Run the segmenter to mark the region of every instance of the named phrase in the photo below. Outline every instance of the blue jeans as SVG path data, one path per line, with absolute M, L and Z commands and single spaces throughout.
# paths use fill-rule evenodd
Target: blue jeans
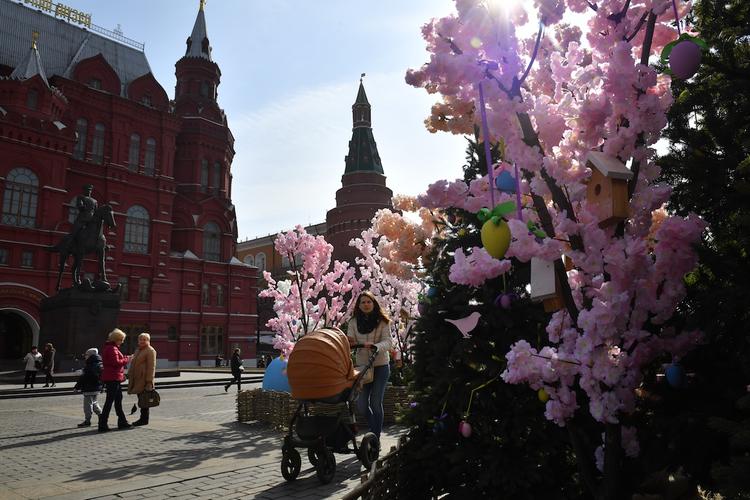
M 374 367 L 374 375 L 373 382 L 364 385 L 357 402 L 360 413 L 364 414 L 371 432 L 373 432 L 379 439 L 382 431 L 384 417 L 383 402 L 386 385 L 389 379 L 390 371 L 390 366 L 388 364 L 380 366 Z

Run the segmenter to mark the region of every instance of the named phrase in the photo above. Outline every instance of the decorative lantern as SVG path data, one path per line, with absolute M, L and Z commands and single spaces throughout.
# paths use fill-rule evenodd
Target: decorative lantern
M 633 173 L 621 162 L 615 158 L 598 151 L 588 152 L 586 166 L 592 170 L 592 174 L 587 186 L 587 200 L 589 205 L 597 215 L 599 219 L 599 226 L 603 228 L 609 226 L 614 225 L 628 217 L 628 181 L 633 178 Z
M 562 298 L 560 292 L 560 287 L 555 274 L 554 266 L 554 262 L 541 259 L 536 257 L 532 257 L 531 262 L 531 299 L 535 301 L 543 301 L 545 312 L 553 312 L 562 308 L 563 304 Z

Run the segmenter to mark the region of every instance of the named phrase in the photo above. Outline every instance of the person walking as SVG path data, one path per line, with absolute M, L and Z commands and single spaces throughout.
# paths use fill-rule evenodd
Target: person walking
M 230 362 L 230 370 L 232 374 L 233 378 L 225 385 L 225 392 L 227 392 L 229 387 L 236 381 L 239 392 L 241 389 L 241 376 L 244 369 L 243 362 L 240 356 L 241 352 L 240 348 L 235 348 L 232 355 Z
M 157 354 L 154 348 L 150 344 L 150 334 L 146 333 L 141 333 L 138 337 L 138 349 L 132 357 L 130 366 L 128 372 L 128 394 L 140 394 L 146 391 L 154 390 L 155 369 Z M 148 425 L 150 414 L 150 408 L 140 408 L 140 418 L 131 424 L 137 426 Z
M 42 369 L 45 374 L 45 383 L 44 387 L 49 387 L 51 382 L 51 387 L 55 387 L 55 383 L 54 378 L 52 374 L 54 371 L 55 356 L 56 352 L 54 348 L 52 343 L 46 343 L 42 356 Z
M 109 432 L 108 419 L 113 403 L 118 417 L 118 429 L 127 429 L 132 427 L 127 421 L 122 407 L 122 396 L 121 382 L 125 380 L 124 368 L 129 361 L 130 357 L 123 354 L 119 348 L 127 335 L 119 329 L 115 329 L 110 332 L 102 354 L 103 367 L 101 379 L 106 388 L 106 397 L 104 407 L 99 417 L 98 432 Z
M 89 348 L 84 355 L 85 363 L 82 373 L 74 387 L 74 391 L 80 391 L 83 395 L 83 399 L 84 421 L 77 426 L 80 427 L 87 427 L 91 425 L 92 412 L 101 415 L 102 410 L 98 404 L 97 398 L 103 387 L 100 377 L 103 369 L 102 363 L 102 359 L 99 355 L 97 348 Z
M 351 344 L 363 344 L 366 349 L 357 349 L 356 356 L 356 366 L 367 365 L 370 354 L 370 346 L 376 346 L 378 350 L 373 365 L 373 382 L 363 384 L 357 403 L 360 412 L 364 414 L 370 429 L 379 439 L 382 431 L 384 414 L 383 402 L 386 385 L 390 377 L 389 352 L 392 347 L 392 343 L 390 331 L 390 320 L 372 293 L 367 291 L 361 293 L 357 299 L 353 316 L 348 322 L 347 335 Z
M 25 390 L 30 383 L 30 388 L 34 388 L 34 385 L 36 378 L 37 371 L 42 367 L 42 356 L 38 351 L 36 346 L 32 346 L 30 352 L 26 354 L 23 360 L 25 363 L 25 369 L 24 388 Z

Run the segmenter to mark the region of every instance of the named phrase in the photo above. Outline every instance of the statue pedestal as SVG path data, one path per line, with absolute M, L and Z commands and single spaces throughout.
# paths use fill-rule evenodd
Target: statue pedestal
M 101 350 L 109 332 L 116 327 L 120 304 L 119 294 L 110 292 L 93 292 L 76 289 L 64 289 L 54 296 L 42 299 L 40 307 L 41 314 L 40 335 L 40 352 L 47 341 L 53 343 L 57 352 L 55 360 L 55 371 L 66 371 L 82 368 L 82 358 L 87 349 L 95 347 Z

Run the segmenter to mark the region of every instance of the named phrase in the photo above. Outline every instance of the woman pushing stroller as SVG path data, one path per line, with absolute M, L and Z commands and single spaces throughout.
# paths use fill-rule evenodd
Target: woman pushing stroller
M 364 414 L 367 420 L 370 431 L 376 435 L 379 441 L 383 425 L 384 414 L 383 402 L 386 385 L 390 377 L 389 355 L 392 345 L 390 330 L 390 320 L 381 307 L 374 295 L 369 290 L 360 294 L 357 300 L 353 316 L 348 323 L 347 334 L 351 345 L 359 344 L 364 345 L 366 349 L 357 349 L 356 356 L 356 366 L 362 366 L 367 364 L 370 353 L 370 347 L 375 345 L 378 349 L 374 364 L 372 381 L 364 383 L 357 402 L 360 413 Z

